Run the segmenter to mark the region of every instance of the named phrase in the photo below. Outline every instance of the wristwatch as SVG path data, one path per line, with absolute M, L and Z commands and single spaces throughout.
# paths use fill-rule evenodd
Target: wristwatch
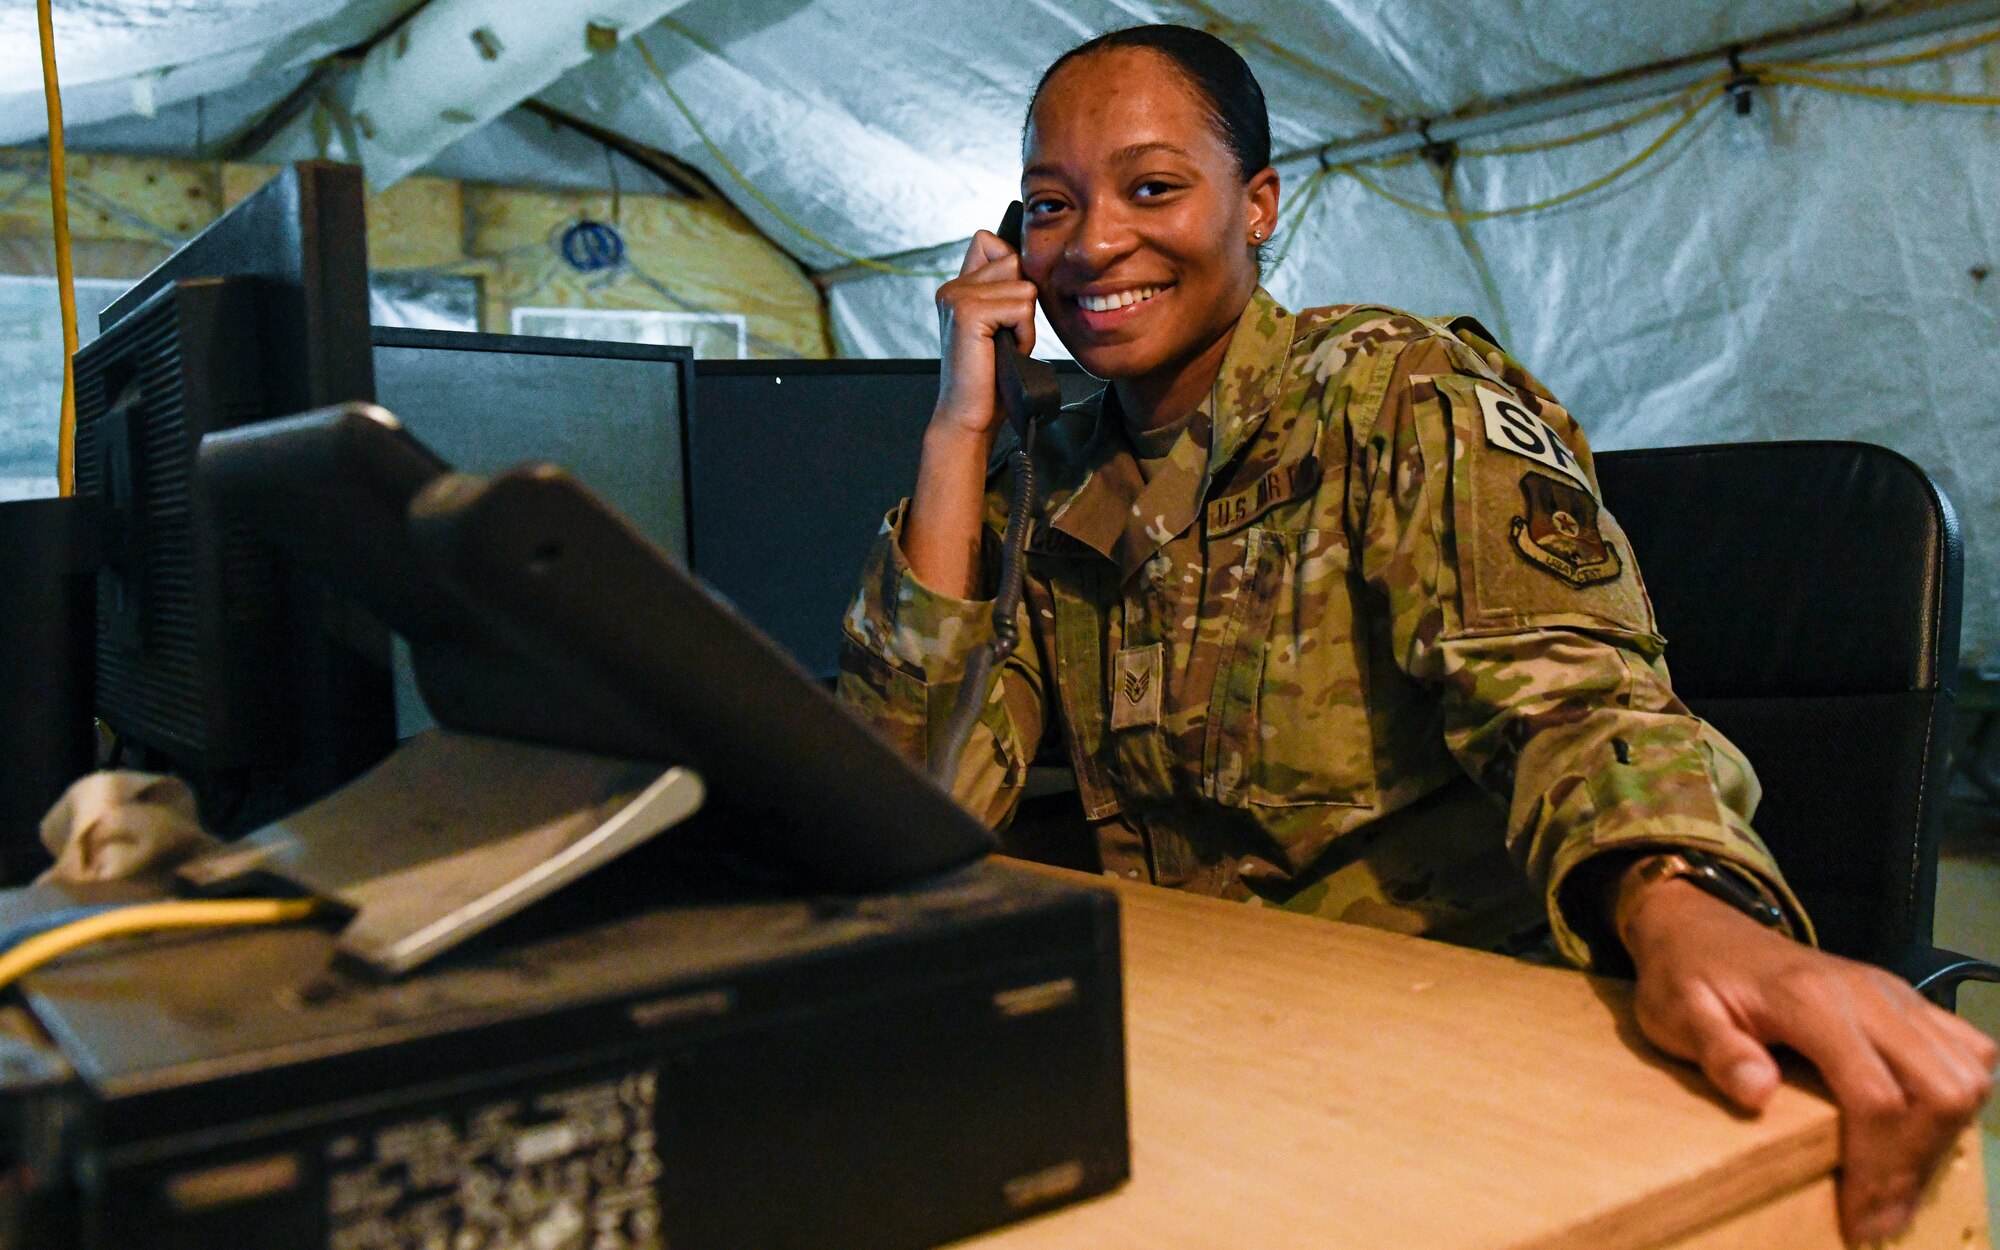
M 1621 911 L 1626 893 L 1634 884 L 1649 884 L 1677 878 L 1684 880 L 1768 927 L 1782 929 L 1787 925 L 1784 912 L 1738 872 L 1713 855 L 1693 848 L 1648 854 L 1636 862 L 1636 871 L 1626 878 L 1614 907 L 1614 922 Z

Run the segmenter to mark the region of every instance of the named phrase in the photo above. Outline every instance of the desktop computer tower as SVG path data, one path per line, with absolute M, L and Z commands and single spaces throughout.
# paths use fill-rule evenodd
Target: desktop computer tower
M 987 861 L 896 893 L 839 898 L 689 896 L 553 934 L 524 937 L 519 923 L 484 948 L 395 983 L 368 983 L 324 975 L 333 936 L 307 926 L 128 944 L 30 975 L 24 1001 L 57 1045 L 38 1058 L 15 1050 L 0 1076 L 0 1155 L 40 1188 L 0 1192 L 22 1245 L 192 1250 L 248 1245 L 378 1250 L 439 1246 L 731 1250 L 920 1250 L 1116 1188 L 1129 1173 L 1117 909 L 1109 891 Z M 0 924 L 19 901 L 0 896 Z

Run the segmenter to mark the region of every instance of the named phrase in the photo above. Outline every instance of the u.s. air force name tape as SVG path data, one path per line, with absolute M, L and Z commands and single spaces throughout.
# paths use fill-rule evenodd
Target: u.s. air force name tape
M 1474 388 L 1483 415 L 1486 434 L 1490 445 L 1528 459 L 1563 474 L 1589 490 L 1590 484 L 1576 458 L 1550 424 L 1525 408 L 1515 399 L 1482 385 Z

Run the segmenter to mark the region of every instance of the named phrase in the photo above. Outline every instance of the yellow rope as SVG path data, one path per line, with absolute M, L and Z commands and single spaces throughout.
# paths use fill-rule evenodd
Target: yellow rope
M 1479 148 L 1461 147 L 1457 153 L 1462 157 L 1496 157 L 1528 154 L 1570 146 L 1610 136 L 1672 111 L 1689 107 L 1689 101 L 1700 92 L 1728 80 L 1728 73 L 1718 73 L 1691 85 L 1679 93 L 1626 117 L 1600 127 L 1577 134 L 1539 142 Z
M 1314 171 L 1298 189 L 1294 202 L 1288 211 L 1281 211 L 1281 220 L 1274 234 L 1274 241 L 1279 234 L 1286 238 L 1285 246 L 1289 247 L 1291 236 L 1305 216 L 1325 181 L 1333 171 L 1329 167 Z
M 1222 14 L 1204 0 L 1184 0 L 1202 18 L 1203 30 L 1225 40 L 1251 45 L 1304 74 L 1321 80 L 1377 109 L 1386 109 L 1391 104 L 1386 98 L 1365 85 L 1292 50 L 1287 46 L 1265 34 L 1262 28 L 1253 23 L 1234 20 Z
M 1678 134 L 1699 116 L 1701 109 L 1724 93 L 1722 87 L 1714 86 L 1690 103 L 1686 112 L 1636 155 L 1600 177 L 1569 191 L 1534 203 L 1506 208 L 1457 213 L 1432 208 L 1393 193 L 1366 177 L 1353 165 L 1338 166 L 1340 170 L 1380 197 L 1428 219 L 1459 223 L 1480 221 L 1539 212 L 1565 204 L 1611 185 L 1654 157 Z
M 899 276 L 934 278 L 949 278 L 956 275 L 948 271 L 907 268 L 855 253 L 839 247 L 799 222 L 768 197 L 734 165 L 711 138 L 657 64 L 642 38 L 635 36 L 631 41 L 638 49 L 646 65 L 671 102 L 689 124 L 710 155 L 738 185 L 785 226 L 807 241 L 849 262 L 874 271 Z
M 68 497 L 74 490 L 75 401 L 73 359 L 78 343 L 77 321 L 67 206 L 64 136 L 54 40 L 51 0 L 37 0 L 37 14 L 49 139 L 49 176 L 52 220 L 64 356 L 63 388 L 59 424 L 57 476 L 60 494 Z
M 1759 70 L 1760 75 L 1767 81 L 1797 86 L 1839 94 L 1908 103 L 1921 103 L 1965 107 L 2000 107 L 2000 95 L 1977 95 L 1922 91 L 1840 82 L 1787 71 Z
M 2000 29 L 1951 42 L 1920 52 L 1881 59 L 1843 62 L 1771 62 L 1762 64 L 1756 68 L 1817 72 L 1853 72 L 1898 67 L 1927 62 L 2000 41 Z
M 0 956 L 0 989 L 66 953 L 108 938 L 161 930 L 280 924 L 306 919 L 318 909 L 315 900 L 265 900 L 179 901 L 139 904 L 91 916 L 27 939 Z

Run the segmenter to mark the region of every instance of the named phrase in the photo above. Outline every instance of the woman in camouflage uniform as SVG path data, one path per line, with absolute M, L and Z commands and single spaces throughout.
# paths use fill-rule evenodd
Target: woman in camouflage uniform
M 1262 95 L 1246 65 L 1218 39 L 1183 27 L 1147 27 L 1095 39 L 1052 65 L 1031 104 L 1022 190 L 1029 212 L 1020 256 L 983 231 L 938 297 L 945 368 L 913 498 L 890 517 L 848 619 L 842 697 L 922 764 L 937 746 L 970 651 L 991 637 L 990 597 L 1007 496 L 990 340 L 1001 325 L 1032 347 L 1036 300 L 1079 363 L 1111 385 L 1042 431 L 1022 638 L 957 768 L 956 795 L 995 826 L 1010 818 L 1043 735 L 1060 735 L 1107 873 L 1498 949 L 1545 929 L 1575 964 L 1637 972 L 1640 1024 L 1665 1051 L 1697 1061 L 1728 1098 L 1756 1109 L 1780 1079 L 1769 1046 L 1791 1045 L 1818 1064 L 1846 1112 L 1841 1218 L 1851 1239 L 1879 1238 L 1907 1224 L 1924 1178 L 1985 1098 L 1996 1051 L 1988 1039 L 1883 972 L 1813 951 L 1809 923 L 1750 824 L 1758 783 L 1740 753 L 1674 698 L 1646 593 L 1622 532 L 1599 503 L 1590 450 L 1572 417 L 1473 321 L 1441 323 L 1370 305 L 1284 311 L 1256 281 L 1279 206 Z M 1733 886 L 1765 925 L 1689 881 L 1690 867 Z

